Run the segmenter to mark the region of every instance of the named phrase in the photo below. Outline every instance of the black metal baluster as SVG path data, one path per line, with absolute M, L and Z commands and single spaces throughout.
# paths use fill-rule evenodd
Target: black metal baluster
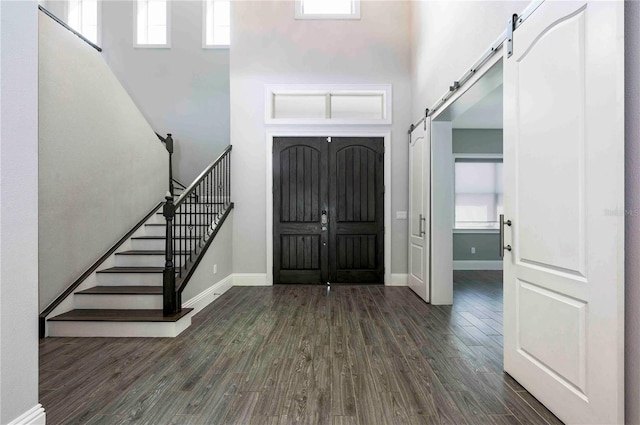
M 179 254 L 180 262 L 178 263 L 179 269 L 178 267 L 178 272 L 182 277 L 182 267 L 183 261 L 182 257 L 184 254 L 184 221 L 186 218 L 184 200 L 179 208 L 182 208 L 180 216 L 180 224 L 178 225 L 178 229 L 180 232 L 180 256 Z
M 175 210 L 171 193 L 165 197 L 166 201 L 162 211 L 166 221 L 165 232 L 165 267 L 163 271 L 163 315 L 169 315 L 177 312 L 175 283 L 175 268 L 173 260 L 173 253 L 172 251 L 173 243 L 172 239 L 173 235 L 173 221 L 175 214 Z

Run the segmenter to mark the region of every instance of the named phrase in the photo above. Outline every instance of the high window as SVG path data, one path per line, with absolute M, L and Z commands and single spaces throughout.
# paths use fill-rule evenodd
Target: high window
M 98 0 L 68 0 L 68 24 L 90 41 L 95 44 L 99 44 L 99 30 L 98 26 L 100 9 Z
M 213 48 L 220 47 L 224 48 L 230 46 L 230 0 L 204 0 L 204 21 L 203 26 L 204 30 L 203 39 L 203 46 Z
M 136 29 L 135 33 L 136 41 L 135 45 L 138 47 L 170 47 L 170 41 L 169 37 L 170 27 L 170 0 L 137 0 L 135 3 Z
M 455 229 L 497 229 L 499 225 L 499 216 L 503 211 L 503 166 L 501 158 L 456 158 L 455 163 Z
M 360 19 L 360 0 L 296 0 L 296 9 L 295 13 L 296 19 Z

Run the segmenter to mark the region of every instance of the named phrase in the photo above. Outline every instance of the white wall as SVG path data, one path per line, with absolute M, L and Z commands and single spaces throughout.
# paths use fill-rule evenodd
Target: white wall
M 0 424 L 9 423 L 38 404 L 38 182 L 38 22 L 37 2 L 25 1 L 0 1 Z
M 170 49 L 133 48 L 133 21 L 134 9 L 132 0 L 102 0 L 102 39 L 101 44 L 104 58 L 153 128 L 160 134 L 173 133 L 175 142 L 174 174 L 184 185 L 189 185 L 199 173 L 221 153 L 229 143 L 229 49 L 202 49 L 202 1 L 186 0 L 172 1 L 171 20 L 172 28 Z M 66 21 L 64 2 L 59 0 L 49 0 L 40 2 L 58 17 Z
M 626 392 L 626 419 L 628 424 L 640 424 L 640 261 L 640 192 L 640 124 L 638 118 L 640 114 L 640 3 L 633 1 L 625 3 L 625 75 L 625 97 L 626 179 L 626 265 L 625 269 L 626 281 L 626 328 L 625 375 L 627 379 L 625 388 Z
M 164 197 L 168 187 L 168 154 L 145 119 L 97 51 L 44 14 L 40 12 L 39 45 L 39 233 L 40 309 L 44 308 Z
M 234 212 L 234 273 L 266 273 L 266 196 L 265 180 L 266 172 L 266 128 L 264 124 L 264 84 L 393 84 L 393 125 L 387 128 L 391 129 L 392 190 L 392 216 L 398 210 L 407 210 L 408 187 L 407 164 L 408 159 L 407 130 L 410 124 L 410 72 L 409 3 L 402 1 L 363 1 L 361 8 L 362 20 L 340 21 L 294 20 L 294 1 L 242 1 L 232 3 L 232 45 L 230 62 L 231 96 L 231 139 L 234 145 L 233 156 L 233 199 L 236 204 Z M 406 273 L 407 220 L 392 220 L 392 273 Z
M 412 72 L 414 88 L 412 115 L 414 119 L 422 116 L 424 108 L 432 106 L 448 87 L 466 71 L 504 30 L 508 17 L 513 13 L 518 13 L 526 7 L 527 2 L 511 1 L 498 2 L 429 1 L 425 2 L 412 2 L 413 54 Z M 638 53 L 640 44 L 640 4 L 629 0 L 626 4 L 626 29 L 625 33 L 626 51 L 626 195 L 627 220 L 626 225 L 626 365 L 626 419 L 628 424 L 640 424 L 640 262 L 640 174 L 640 127 L 637 122 L 640 111 L 640 57 Z
M 222 280 L 230 276 L 233 272 L 233 252 L 232 248 L 233 244 L 233 210 L 221 227 L 195 271 L 192 277 L 182 295 L 182 299 L 183 303 L 192 299 Z M 217 273 L 213 274 L 214 265 L 217 265 Z
M 433 106 L 455 81 L 459 79 L 468 69 L 489 47 L 506 28 L 507 20 L 513 13 L 520 13 L 527 5 L 528 1 L 412 1 L 412 81 L 413 85 L 412 114 L 414 121 L 423 116 L 425 108 Z

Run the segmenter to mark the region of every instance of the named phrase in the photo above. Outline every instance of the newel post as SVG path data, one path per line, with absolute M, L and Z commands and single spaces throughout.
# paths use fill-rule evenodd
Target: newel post
M 169 192 L 173 197 L 174 193 L 173 175 L 172 170 L 172 157 L 174 150 L 174 144 L 171 133 L 168 133 L 165 142 L 165 146 L 169 154 Z
M 170 315 L 176 313 L 180 308 L 177 303 L 176 290 L 176 284 L 175 267 L 173 261 L 173 227 L 172 223 L 175 215 L 175 208 L 172 195 L 169 191 L 165 197 L 166 201 L 163 208 L 163 212 L 166 222 L 166 226 L 165 267 L 163 273 L 163 311 L 164 315 Z

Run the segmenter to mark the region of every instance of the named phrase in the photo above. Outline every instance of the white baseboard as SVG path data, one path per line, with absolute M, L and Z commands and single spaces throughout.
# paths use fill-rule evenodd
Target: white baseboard
M 9 423 L 8 425 L 46 425 L 46 416 L 45 411 L 41 404 L 36 405 Z
M 503 261 L 485 261 L 463 260 L 453 261 L 453 270 L 503 270 Z
M 233 286 L 272 286 L 272 284 L 267 281 L 267 273 L 247 273 L 241 274 L 237 273 L 233 275 Z
M 194 308 L 194 314 L 199 312 L 210 304 L 216 299 L 223 294 L 233 286 L 233 274 L 231 274 L 187 301 L 183 302 L 183 308 Z
M 396 274 L 392 273 L 391 276 L 391 280 L 384 285 L 388 286 L 407 286 L 408 284 L 408 274 Z

